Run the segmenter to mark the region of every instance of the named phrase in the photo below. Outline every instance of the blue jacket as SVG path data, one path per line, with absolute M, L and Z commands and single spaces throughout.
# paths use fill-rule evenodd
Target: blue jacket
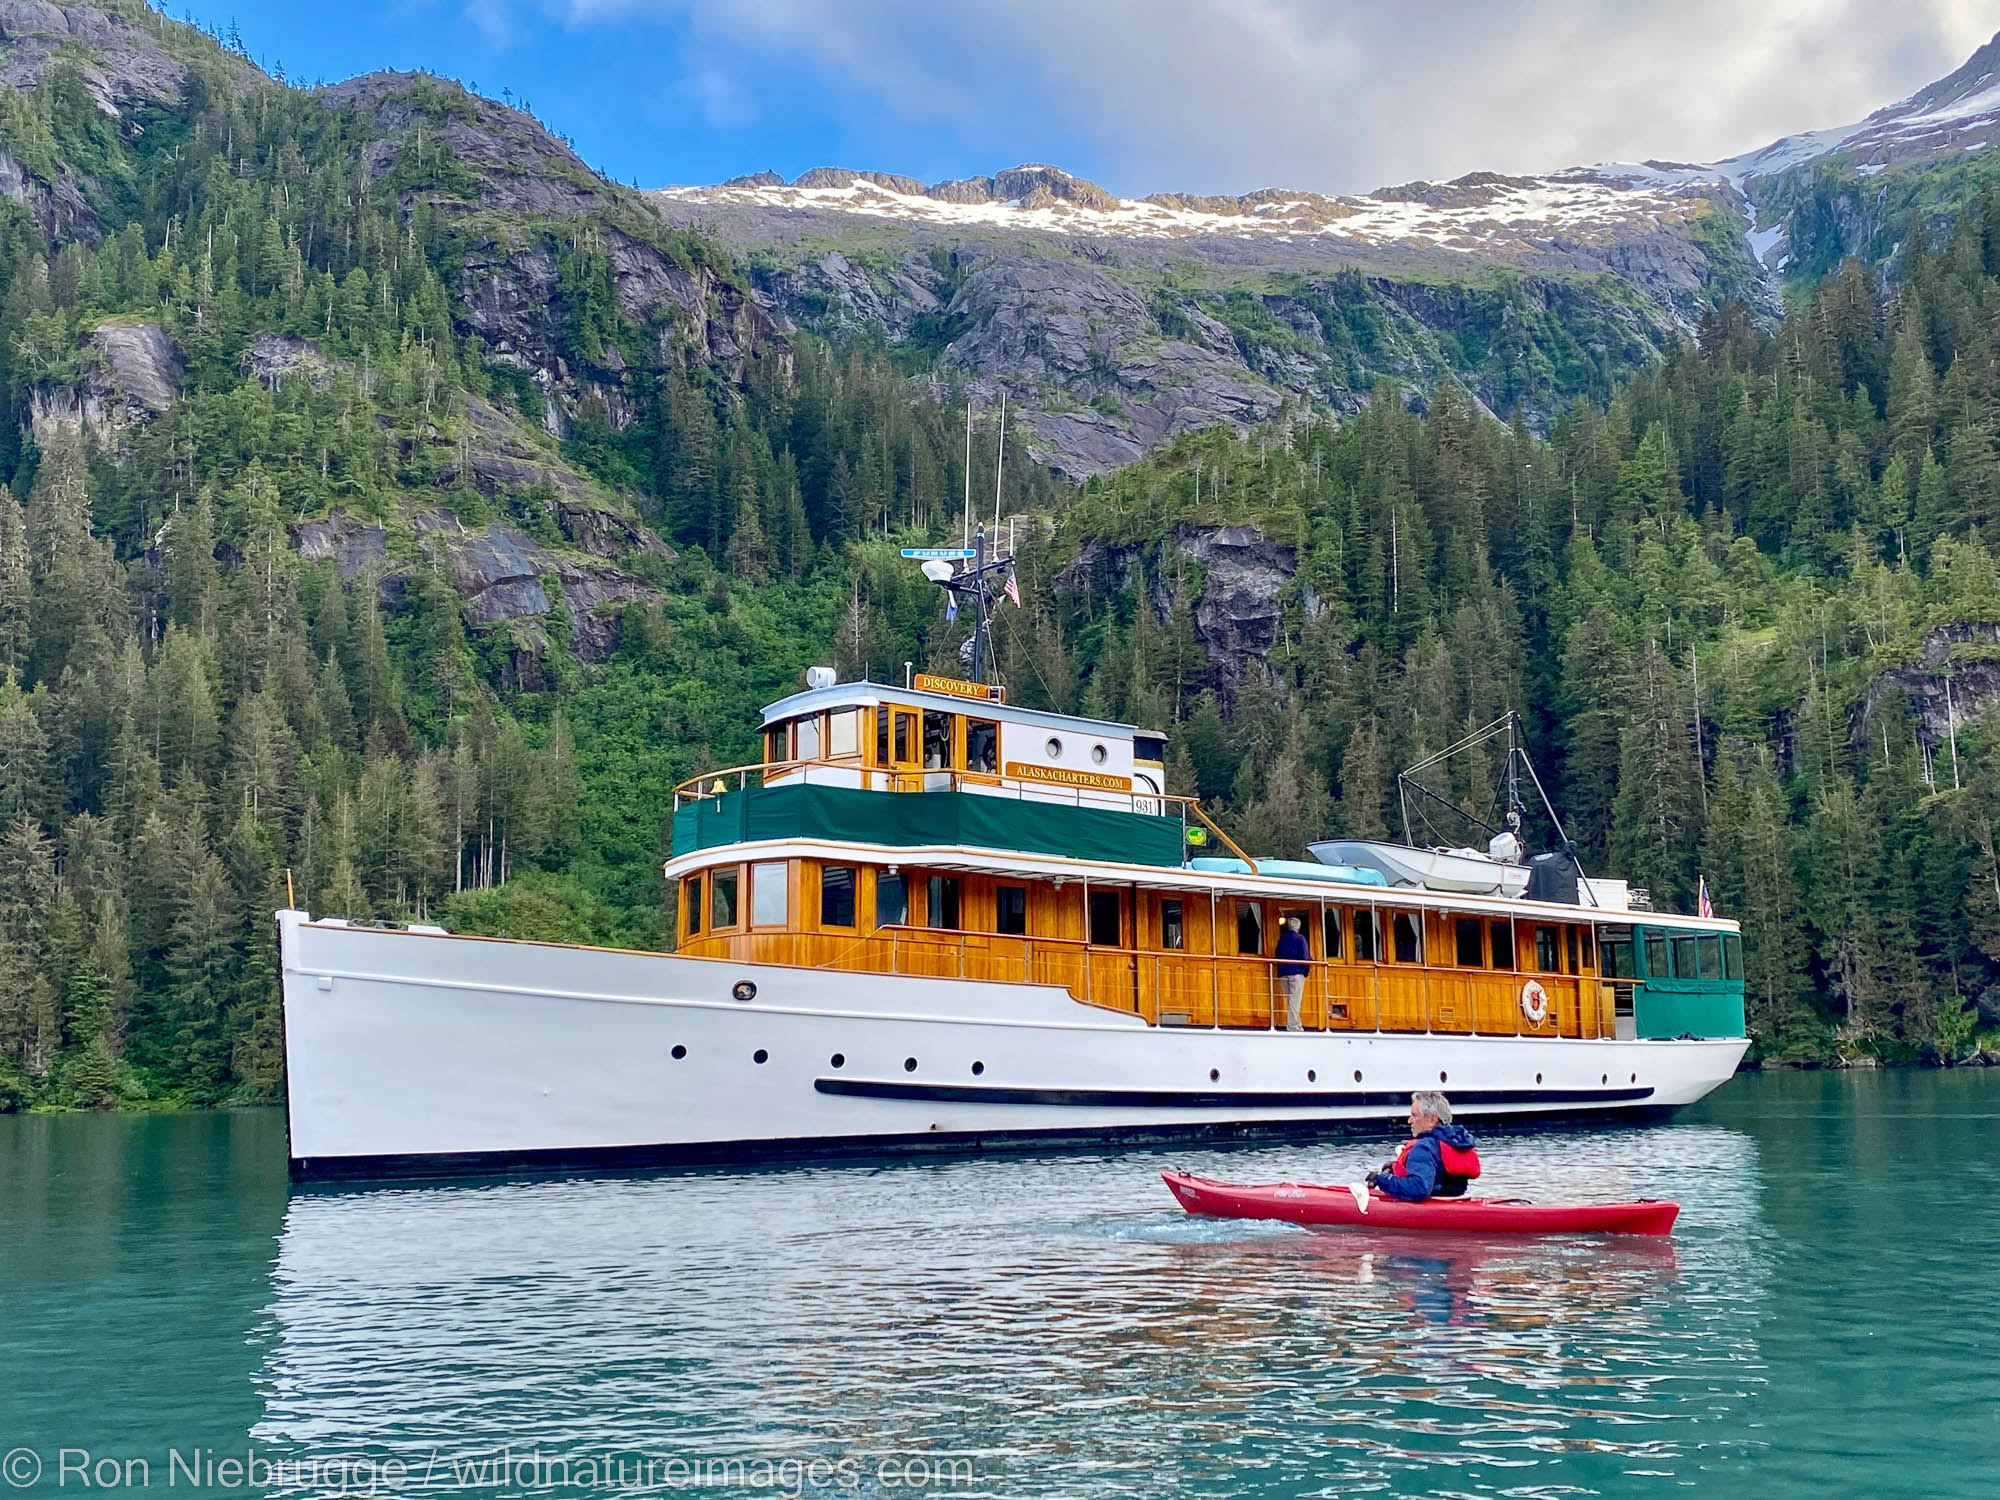
M 1310 971 L 1306 962 L 1282 962 L 1282 960 L 1309 960 L 1311 956 L 1309 945 L 1303 933 L 1294 931 L 1288 925 L 1280 931 L 1275 955 L 1281 961 L 1276 967 L 1276 973 L 1281 976 L 1304 975 Z
M 1386 1172 L 1379 1174 L 1376 1188 L 1385 1195 L 1406 1201 L 1424 1201 L 1436 1192 L 1442 1172 L 1441 1142 L 1462 1150 L 1473 1149 L 1474 1141 L 1469 1131 L 1457 1124 L 1436 1125 L 1412 1142 L 1403 1158 L 1404 1175 L 1399 1177 Z

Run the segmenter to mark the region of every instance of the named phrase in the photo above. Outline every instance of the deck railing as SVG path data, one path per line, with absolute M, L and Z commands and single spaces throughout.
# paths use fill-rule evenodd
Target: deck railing
M 675 811 L 689 803 L 717 798 L 736 791 L 769 785 L 773 779 L 821 770 L 837 772 L 843 778 L 854 777 L 858 789 L 891 792 L 930 791 L 966 791 L 1018 800 L 1118 810 L 1119 802 L 1135 813 L 1179 818 L 1185 836 L 1191 825 L 1198 825 L 1256 874 L 1259 865 L 1200 806 L 1198 797 L 1006 780 L 996 774 L 948 768 L 884 767 L 866 765 L 859 757 L 832 760 L 823 758 L 748 764 L 701 773 L 674 787 Z
M 1464 969 L 1103 947 L 1078 940 L 886 925 L 830 948 L 828 934 L 734 933 L 693 940 L 682 951 L 695 956 L 798 967 L 1061 987 L 1084 1004 L 1135 1015 L 1153 1025 L 1278 1031 L 1286 1026 L 1285 1002 L 1276 971 L 1280 964 L 1305 963 L 1301 1026 L 1310 1031 L 1425 1033 L 1444 1035 L 1596 1038 L 1613 1036 L 1611 987 L 1588 975 Z M 1547 1018 L 1538 1025 L 1529 1020 L 1519 997 L 1528 981 L 1539 982 L 1547 997 Z

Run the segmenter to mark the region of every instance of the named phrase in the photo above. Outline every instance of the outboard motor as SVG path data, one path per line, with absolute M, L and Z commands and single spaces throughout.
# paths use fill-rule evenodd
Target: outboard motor
M 1568 851 L 1555 850 L 1536 854 L 1528 859 L 1529 881 L 1525 895 L 1528 900 L 1573 905 L 1579 901 L 1579 879 L 1576 861 Z

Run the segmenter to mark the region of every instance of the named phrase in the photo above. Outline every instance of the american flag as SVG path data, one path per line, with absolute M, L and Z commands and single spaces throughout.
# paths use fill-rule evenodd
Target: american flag
M 1017 607 L 1021 606 L 1021 596 L 1017 578 L 1011 567 L 1004 586 L 1004 595 Z
M 1697 916 L 1704 918 L 1714 918 L 1715 912 L 1708 891 L 1704 877 L 1698 877 Z

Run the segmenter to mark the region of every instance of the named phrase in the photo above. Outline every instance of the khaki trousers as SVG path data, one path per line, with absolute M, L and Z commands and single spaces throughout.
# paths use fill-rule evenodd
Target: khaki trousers
M 1287 1017 L 1286 1030 L 1295 1032 L 1303 1030 L 1302 1021 L 1302 1006 L 1305 975 L 1280 975 L 1279 984 L 1285 1000 Z

